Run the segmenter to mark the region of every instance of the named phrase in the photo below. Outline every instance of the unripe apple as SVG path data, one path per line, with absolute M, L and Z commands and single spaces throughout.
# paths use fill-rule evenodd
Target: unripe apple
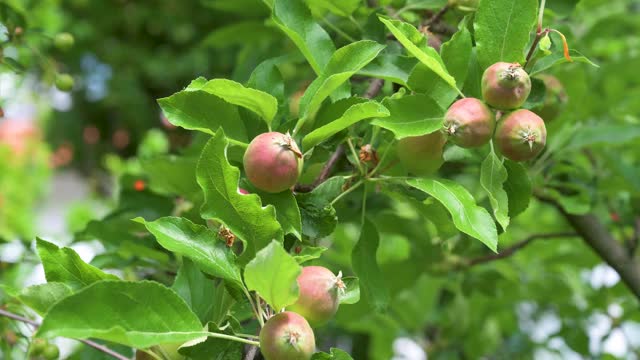
M 47 344 L 42 353 L 43 358 L 46 360 L 57 360 L 59 357 L 59 349 L 56 345 L 52 344 Z
M 444 145 L 446 142 L 446 137 L 441 131 L 437 131 L 430 134 L 420 136 L 403 138 L 397 143 L 397 154 L 400 161 L 408 171 L 416 175 L 421 176 L 430 175 L 439 169 L 444 162 L 443 155 Z
M 506 110 L 518 108 L 525 102 L 529 95 L 531 90 L 531 81 L 529 76 L 519 64 L 515 63 L 498 62 L 486 69 L 482 77 L 482 94 L 484 99 L 488 104 L 497 109 Z
M 73 47 L 74 43 L 74 37 L 70 33 L 64 32 L 63 33 L 59 33 L 55 36 L 54 41 L 54 43 L 55 47 L 59 49 L 59 50 L 66 51 Z
M 444 117 L 443 129 L 449 140 L 455 144 L 462 147 L 467 148 L 479 147 L 489 142 L 495 129 L 495 117 L 492 111 L 481 101 L 475 98 L 463 98 L 451 105 Z
M 44 339 L 43 339 L 37 338 L 39 339 L 34 339 L 30 347 L 30 355 L 35 356 L 41 355 L 44 351 L 47 346 L 48 346 L 48 342 Z
M 315 339 L 314 334 L 308 322 L 300 315 L 289 311 L 285 311 L 270 318 L 264 325 L 259 334 L 260 348 L 262 354 L 266 360 L 309 360 L 315 350 Z
M 74 85 L 74 81 L 72 76 L 68 74 L 57 74 L 55 80 L 55 85 L 58 90 L 62 91 L 67 92 L 71 91 Z
M 498 149 L 504 156 L 514 161 L 525 161 L 535 158 L 543 149 L 546 143 L 546 129 L 543 119 L 531 111 L 524 109 L 520 109 L 508 114 L 502 118 L 497 128 L 495 138 Z
M 341 274 L 335 275 L 327 268 L 319 266 L 308 266 L 303 268 L 301 274 L 297 277 L 297 282 L 299 286 L 299 297 L 296 303 L 289 307 L 289 310 L 293 311 L 301 315 L 311 324 L 315 326 L 321 325 L 327 322 L 334 316 L 338 309 L 339 305 L 339 292 L 344 290 L 345 286 L 341 278 Z
M 299 176 L 303 164 L 302 155 L 295 142 L 289 134 L 284 134 L 276 132 L 270 132 L 259 135 L 251 141 L 244 155 L 243 162 L 246 175 L 250 182 L 259 189 L 271 193 L 277 193 L 288 189 L 295 185 Z
M 566 106 L 568 101 L 568 97 L 563 85 L 555 76 L 546 74 L 541 74 L 536 76 L 536 77 L 544 82 L 546 88 L 544 102 L 542 105 L 537 107 L 532 110 L 547 122 L 551 121 L 557 117 Z

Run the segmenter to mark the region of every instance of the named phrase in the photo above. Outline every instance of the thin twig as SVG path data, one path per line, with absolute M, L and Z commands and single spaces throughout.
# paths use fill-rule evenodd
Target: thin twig
M 384 84 L 384 80 L 382 79 L 373 79 L 364 95 L 365 98 L 367 98 L 371 99 L 378 95 L 380 92 Z
M 573 232 L 561 232 L 557 233 L 539 234 L 534 234 L 515 244 L 501 251 L 500 253 L 481 256 L 467 260 L 465 265 L 469 267 L 505 258 L 511 256 L 521 249 L 525 247 L 531 243 L 535 240 L 540 239 L 548 239 L 566 237 L 577 237 L 578 235 Z
M 538 32 L 537 32 L 536 36 L 528 53 L 527 52 L 526 61 L 524 67 L 525 68 L 526 68 L 536 50 L 540 40 L 542 39 L 542 37 L 549 33 L 550 29 L 545 29 L 545 30 Z
M 244 355 L 244 360 L 254 360 L 254 359 L 258 353 L 258 347 L 256 346 L 250 346 L 246 352 L 245 357 Z
M 129 358 L 118 353 L 112 350 L 105 346 L 86 339 L 74 339 L 83 343 L 117 359 L 122 360 L 130 360 Z M 3 309 L 0 309 L 0 315 L 19 321 L 32 325 L 35 327 L 39 327 L 40 325 L 38 322 L 7 311 Z
M 336 149 L 327 162 L 323 167 L 321 171 L 317 177 L 312 184 L 300 184 L 296 185 L 294 190 L 299 193 L 305 192 L 309 192 L 327 180 L 337 163 L 344 154 L 345 149 L 343 144 L 340 144 Z
M 328 179 L 336 165 L 345 152 L 345 148 L 343 144 L 340 143 L 323 168 L 318 176 L 312 184 L 297 184 L 294 189 L 297 193 L 309 192 L 321 184 Z M 365 98 L 372 98 L 378 95 L 384 84 L 384 80 L 380 79 L 373 79 L 364 95 Z
M 19 321 L 38 327 L 40 325 L 37 322 L 32 320 L 13 313 L 7 311 L 3 309 L 0 309 L 0 315 Z
M 430 18 L 427 21 L 425 25 L 429 25 L 434 24 L 439 22 L 445 14 L 450 8 L 451 7 L 447 4 L 440 10 Z

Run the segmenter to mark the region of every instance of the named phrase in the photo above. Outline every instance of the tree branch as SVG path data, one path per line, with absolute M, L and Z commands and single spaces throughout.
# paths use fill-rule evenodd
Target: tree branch
M 258 347 L 256 346 L 250 346 L 246 352 L 246 353 L 243 359 L 246 360 L 254 360 L 254 359 L 258 353 Z
M 130 360 L 129 358 L 118 353 L 112 350 L 105 346 L 86 339 L 74 339 L 105 353 L 106 354 L 111 356 L 116 359 L 121 360 Z M 3 309 L 0 309 L 0 315 L 9 318 L 29 324 L 35 327 L 39 327 L 41 325 L 37 322 L 32 320 L 13 313 L 7 311 Z
M 466 261 L 466 266 L 469 267 L 505 258 L 511 256 L 534 241 L 538 239 L 549 239 L 567 237 L 574 237 L 578 234 L 571 232 L 558 232 L 560 233 L 536 234 L 530 235 L 530 236 L 503 250 L 496 254 L 491 254 L 483 256 L 472 258 Z
M 591 248 L 610 266 L 618 273 L 622 281 L 635 296 L 640 300 L 640 265 L 634 260 L 633 256 L 626 251 L 625 247 L 616 240 L 608 231 L 599 219 L 594 214 L 577 215 L 569 213 L 560 206 L 555 200 L 536 194 L 537 197 L 542 201 L 552 205 L 563 215 L 568 222 Z
M 440 10 L 428 19 L 426 23 L 427 26 L 440 22 L 440 21 L 444 15 L 450 8 L 451 7 L 447 4 Z
M 371 99 L 378 95 L 380 92 L 384 84 L 384 80 L 375 78 L 371 82 L 367 90 L 364 95 L 365 98 Z

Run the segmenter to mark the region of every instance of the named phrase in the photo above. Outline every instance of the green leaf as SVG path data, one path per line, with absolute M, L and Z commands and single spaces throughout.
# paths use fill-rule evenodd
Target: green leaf
M 384 54 L 379 56 L 358 72 L 359 75 L 383 79 L 389 81 L 405 86 L 406 86 L 409 78 L 409 75 L 417 63 L 416 59 L 412 57 L 401 56 L 394 54 Z
M 157 192 L 164 193 L 170 195 L 179 195 L 193 201 L 201 196 L 200 189 L 196 181 L 195 171 L 197 163 L 197 158 L 193 158 L 173 155 L 159 156 L 151 158 L 140 158 L 140 164 L 148 177 L 150 187 Z
M 369 40 L 363 40 L 344 46 L 333 53 L 328 63 L 319 76 L 308 87 L 300 101 L 300 111 L 303 117 L 314 117 L 323 101 L 352 76 L 374 59 L 385 46 Z
M 268 42 L 280 35 L 279 32 L 271 27 L 266 26 L 263 20 L 248 20 L 246 21 L 237 21 L 218 28 L 208 34 L 201 42 L 201 46 L 205 47 L 209 47 L 217 49 L 224 49 L 229 47 L 238 45 L 257 44 Z
M 212 94 L 197 89 L 203 86 L 206 82 L 205 78 L 200 78 L 193 81 L 187 88 L 168 97 L 159 99 L 158 102 L 167 118 L 171 124 L 182 127 L 186 129 L 200 131 L 209 134 L 214 134 L 219 128 L 223 128 L 228 136 L 239 141 L 247 142 L 247 132 L 241 118 L 237 107 Z
M 213 280 L 207 278 L 199 268 L 192 262 L 188 259 L 183 259 L 182 265 L 179 269 L 173 284 L 172 288 L 189 306 L 198 317 L 202 323 L 206 323 L 211 318 L 214 304 L 212 300 L 216 294 L 216 288 Z
M 322 15 L 324 12 L 329 11 L 337 16 L 346 17 L 350 16 L 359 6 L 362 1 L 360 0 L 307 0 L 307 3 L 311 9 L 313 13 L 318 13 L 316 14 Z
M 332 177 L 317 187 L 311 193 L 301 193 L 296 195 L 297 200 L 300 208 L 302 219 L 302 227 L 303 235 L 311 239 L 318 239 L 327 236 L 333 232 L 337 224 L 337 219 L 336 212 L 331 203 L 342 191 L 342 187 L 346 180 L 342 177 Z
M 423 94 L 407 95 L 400 98 L 388 98 L 383 101 L 383 105 L 389 110 L 391 116 L 384 118 L 378 118 L 372 121 L 372 124 L 386 129 L 392 131 L 397 139 L 413 136 L 417 136 L 431 133 L 441 129 L 445 111 L 430 96 Z
M 275 0 L 273 3 L 273 12 L 272 17 L 276 24 L 294 43 L 306 58 L 316 74 L 320 75 L 331 57 L 335 50 L 335 45 L 326 31 L 314 21 L 310 12 L 302 0 Z
M 101 280 L 108 279 L 119 279 L 114 275 L 106 273 L 95 267 L 84 262 L 74 250 L 70 248 L 60 248 L 56 245 L 38 238 L 36 243 L 36 247 L 44 268 L 45 276 L 48 282 L 59 282 L 69 286 L 71 289 L 76 290 Z
M 447 5 L 447 0 L 407 0 L 405 6 L 406 8 L 411 9 L 421 10 L 440 9 Z
M 281 243 L 273 240 L 268 246 L 258 252 L 255 258 L 246 265 L 244 275 L 246 284 L 248 289 L 256 291 L 271 307 L 277 311 L 296 302 L 299 295 L 299 288 L 296 280 L 302 269 L 295 259 L 285 251 Z
M 309 261 L 319 258 L 328 248 L 324 247 L 318 247 L 306 246 L 302 248 L 300 252 L 294 255 L 295 260 L 300 264 Z
M 502 61 L 521 64 L 525 62 L 524 53 L 530 39 L 530 34 L 533 29 L 537 19 L 537 0 L 492 0 L 490 1 L 481 1 L 476 12 L 474 26 L 478 59 L 482 68 L 486 68 L 494 63 Z
M 266 121 L 267 125 L 270 125 L 277 112 L 278 107 L 278 103 L 275 97 L 265 92 L 245 87 L 241 84 L 231 80 L 225 79 L 214 79 L 205 83 L 199 84 L 201 86 L 195 86 L 191 85 L 184 91 L 202 91 L 216 96 L 224 100 L 229 103 L 243 107 L 255 113 Z
M 440 52 L 443 61 L 448 71 L 456 80 L 458 88 L 462 87 L 467 77 L 472 50 L 472 37 L 466 25 L 467 21 L 461 22 L 459 30 L 454 34 L 450 40 L 442 44 Z
M 435 73 L 425 65 L 419 62 L 415 67 L 410 74 L 407 85 L 413 92 L 420 93 L 432 99 L 443 109 L 447 109 L 450 105 L 458 96 L 457 92 L 453 89 Z
M 339 293 L 339 300 L 340 304 L 354 304 L 359 302 L 360 298 L 360 294 L 359 279 L 356 277 L 343 277 L 342 279 L 345 285 L 345 293 Z
M 620 145 L 640 137 L 640 127 L 636 124 L 615 125 L 599 124 L 594 125 L 584 126 L 574 131 L 568 144 L 564 146 L 563 151 L 572 151 L 591 146 L 605 144 L 608 146 Z
M 556 65 L 568 62 L 568 61 L 564 56 L 563 52 L 555 52 L 537 61 L 533 66 L 529 72 L 531 76 L 541 73 Z M 576 50 L 570 49 L 569 52 L 571 58 L 573 62 L 585 63 L 595 67 L 599 69 L 599 65 L 596 64 L 582 54 Z
M 506 182 L 504 184 L 504 189 L 508 195 L 508 215 L 513 218 L 527 209 L 532 195 L 532 184 L 526 169 L 522 164 L 505 159 L 504 165 L 507 171 L 508 175 Z
M 545 36 L 540 39 L 538 47 L 544 54 L 545 55 L 549 55 L 553 52 L 550 51 L 552 43 L 550 37 L 547 33 Z
M 97 282 L 58 302 L 48 311 L 36 335 L 38 337 L 64 337 L 80 339 L 93 338 L 105 340 L 137 348 L 146 348 L 158 344 L 183 342 L 207 335 L 197 317 L 174 291 L 158 283 L 149 281 L 131 282 L 105 280 Z
M 433 71 L 440 77 L 459 94 L 462 95 L 456 84 L 456 80 L 448 72 L 438 54 L 434 49 L 426 46 L 426 39 L 416 28 L 409 24 L 401 21 L 388 19 L 379 16 L 380 21 L 383 22 L 400 43 L 414 56 L 423 64 Z
M 505 231 L 508 226 L 510 221 L 508 213 L 508 198 L 507 194 L 502 185 L 507 181 L 508 175 L 507 171 L 502 162 L 492 150 L 483 162 L 481 168 L 480 183 L 487 193 L 489 197 L 490 202 L 495 218 Z
M 260 197 L 264 205 L 272 205 L 276 210 L 276 217 L 282 228 L 285 234 L 292 234 L 300 240 L 302 231 L 301 218 L 300 211 L 294 195 L 291 191 L 287 191 L 279 193 L 267 193 L 254 188 L 253 187 L 251 192 L 257 193 Z
M 425 179 L 412 179 L 407 181 L 407 184 L 432 196 L 444 205 L 452 216 L 454 223 L 459 230 L 479 240 L 496 253 L 497 251 L 498 236 L 495 223 L 490 215 L 484 208 L 477 206 L 473 196 L 463 187 L 459 184 L 453 181 L 444 179 Z
M 259 64 L 253 71 L 247 83 L 251 87 L 271 94 L 281 103 L 285 101 L 284 90 L 284 84 L 281 72 L 278 67 L 279 64 L 284 63 L 290 60 L 291 56 L 286 55 L 275 58 L 268 59 Z
M 377 312 L 385 311 L 388 305 L 390 299 L 388 290 L 382 281 L 384 277 L 376 261 L 376 254 L 379 243 L 379 237 L 377 229 L 369 220 L 365 219 L 361 231 L 359 240 L 352 251 L 351 258 L 353 270 L 358 277 L 362 290 L 365 294 L 370 306 Z
M 241 360 L 243 357 L 244 344 L 236 341 L 232 341 L 211 337 L 198 339 L 187 342 L 179 347 L 178 352 L 183 355 L 187 356 L 189 360 Z M 222 333 L 228 335 L 234 335 L 231 327 L 221 330 L 213 324 L 209 324 L 209 330 L 216 333 Z
M 31 308 L 37 313 L 42 316 L 44 316 L 51 306 L 61 299 L 72 294 L 73 290 L 68 286 L 63 283 L 57 282 L 51 282 L 32 286 L 23 289 L 17 296 L 20 301 Z
M 168 250 L 193 260 L 200 269 L 208 274 L 228 281 L 240 289 L 243 285 L 239 267 L 236 263 L 236 257 L 232 250 L 226 246 L 225 242 L 219 239 L 216 232 L 202 225 L 195 224 L 186 218 L 174 217 L 164 217 L 152 222 L 147 222 L 140 217 L 133 220 L 143 224 L 155 236 L 159 244 Z
M 205 202 L 201 210 L 202 216 L 207 219 L 215 219 L 221 222 L 226 226 L 243 242 L 245 250 L 239 259 L 240 263 L 244 264 L 254 257 L 257 251 L 266 246 L 274 239 L 283 241 L 283 231 L 276 218 L 275 208 L 270 205 L 263 207 L 259 196 L 254 194 L 243 195 L 238 192 L 239 170 L 231 165 L 226 158 L 226 151 L 228 143 L 223 131 L 219 131 L 213 138 L 208 141 L 203 150 L 197 168 L 197 180 L 204 192 Z
M 353 105 L 339 118 L 333 121 L 328 124 L 316 129 L 304 137 L 302 141 L 302 145 L 303 151 L 307 151 L 322 142 L 341 131 L 364 119 L 376 117 L 384 117 L 389 116 L 389 112 L 384 106 L 374 100 Z
M 313 354 L 313 355 L 310 360 L 353 360 L 351 356 L 346 352 L 340 349 L 336 348 L 331 348 L 330 350 L 330 354 L 322 352 L 318 352 Z

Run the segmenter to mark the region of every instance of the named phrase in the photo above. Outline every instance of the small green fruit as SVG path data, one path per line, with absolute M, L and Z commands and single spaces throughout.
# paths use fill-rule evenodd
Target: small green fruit
M 58 90 L 66 92 L 70 92 L 73 88 L 74 84 L 74 80 L 72 76 L 68 74 L 58 74 L 56 77 L 55 81 L 55 85 Z
M 48 344 L 45 348 L 42 354 L 43 357 L 47 360 L 57 360 L 59 357 L 59 349 L 56 345 L 50 344 Z
M 546 88 L 544 102 L 541 106 L 538 106 L 532 110 L 547 122 L 554 120 L 562 111 L 566 106 L 568 101 L 568 97 L 563 85 L 554 75 L 542 74 L 535 77 L 544 82 Z
M 31 345 L 30 350 L 30 354 L 34 356 L 37 356 L 42 354 L 48 345 L 47 341 L 43 339 L 34 339 Z
M 403 138 L 398 142 L 397 149 L 397 154 L 400 161 L 409 172 L 419 176 L 423 176 L 432 174 L 438 170 L 444 162 L 443 155 L 444 145 L 446 142 L 446 138 L 442 131 L 437 131 L 433 133 L 420 136 Z
M 74 37 L 70 33 L 64 32 L 56 35 L 54 39 L 54 43 L 55 47 L 59 49 L 59 50 L 66 51 L 72 48 L 74 44 Z

